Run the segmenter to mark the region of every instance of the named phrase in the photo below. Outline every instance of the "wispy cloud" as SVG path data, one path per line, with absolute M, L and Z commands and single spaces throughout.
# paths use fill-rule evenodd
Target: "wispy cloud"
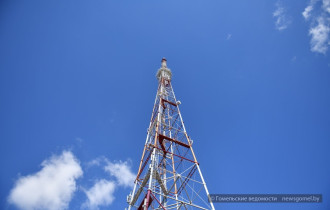
M 227 34 L 226 40 L 230 40 L 232 36 L 232 34 L 228 33 L 230 34 Z
M 87 208 L 88 209 L 99 209 L 99 206 L 107 206 L 111 204 L 114 200 L 115 199 L 114 194 L 115 188 L 116 190 L 116 186 L 115 182 L 102 179 L 97 181 L 96 182 L 93 187 L 89 189 L 84 191 L 87 197 L 87 200 L 82 206 L 83 209 Z
M 330 28 L 329 23 L 330 23 L 329 19 L 327 19 L 321 16 L 317 20 L 317 24 L 313 27 L 311 27 L 309 33 L 311 36 L 311 51 L 325 54 L 327 51 L 330 44 L 329 39 Z
M 311 47 L 311 51 L 314 52 L 325 54 L 327 51 L 330 44 L 330 0 L 311 0 L 308 5 L 305 9 L 302 14 L 306 21 L 309 21 L 310 23 L 309 35 L 311 36 L 311 40 L 310 43 Z
M 315 5 L 316 4 L 318 0 L 310 0 L 309 4 L 308 5 L 304 10 L 302 13 L 303 17 L 307 20 L 311 17 L 311 13 L 314 9 Z
M 76 179 L 84 175 L 79 162 L 70 151 L 64 151 L 60 156 L 53 156 L 49 159 L 42 162 L 42 169 L 38 172 L 34 174 L 21 177 L 17 180 L 13 189 L 12 189 L 8 198 L 8 202 L 16 206 L 21 209 L 48 209 L 50 210 L 67 209 L 73 195 L 76 190 Z
M 310 18 L 312 10 L 313 10 L 313 5 L 308 5 L 305 9 L 302 14 L 306 20 Z
M 105 167 L 105 171 L 109 172 L 110 174 L 110 175 L 115 177 L 118 183 L 118 185 L 126 187 L 133 187 L 134 180 L 136 176 L 136 175 L 131 172 L 131 168 L 128 162 L 126 161 L 124 162 L 120 161 L 116 163 L 113 163 L 109 161 L 107 161 L 107 165 Z
M 115 190 L 120 187 L 133 187 L 134 182 L 136 175 L 131 171 L 131 167 L 128 161 L 122 161 L 112 162 L 104 157 L 100 157 L 102 158 L 97 158 L 89 162 L 87 166 L 96 166 L 103 167 L 104 171 L 108 173 L 111 179 L 109 180 L 104 179 L 96 180 L 94 185 L 88 190 L 83 189 L 87 197 L 86 201 L 82 205 L 82 209 L 99 209 L 100 206 L 107 206 L 111 204 L 115 199 L 114 194 Z
M 278 1 L 275 5 L 276 6 L 276 10 L 273 12 L 273 16 L 275 19 L 275 26 L 277 30 L 281 31 L 287 28 L 291 23 L 291 18 L 286 14 L 286 10 L 282 4 Z
M 324 10 L 328 12 L 330 15 L 330 0 L 323 0 L 323 6 Z

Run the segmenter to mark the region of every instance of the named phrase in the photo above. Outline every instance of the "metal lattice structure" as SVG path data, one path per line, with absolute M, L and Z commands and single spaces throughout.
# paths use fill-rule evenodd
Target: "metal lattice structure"
M 158 88 L 148 132 L 133 191 L 127 198 L 129 205 L 128 210 L 135 209 L 141 210 L 154 209 L 214 209 L 213 203 L 208 198 L 209 193 L 198 163 L 192 147 L 192 141 L 187 134 L 179 108 L 181 102 L 176 100 L 171 83 L 172 72 L 167 67 L 165 58 L 163 58 L 161 66 L 156 75 L 159 82 Z

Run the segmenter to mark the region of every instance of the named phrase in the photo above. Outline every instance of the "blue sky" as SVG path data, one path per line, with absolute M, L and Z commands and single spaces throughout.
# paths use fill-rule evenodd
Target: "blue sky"
M 323 204 L 215 204 L 216 209 L 329 209 L 330 187 L 330 107 L 330 4 L 330 0 L 260 1 L 144 1 L 140 2 L 98 1 L 28 1 L 4 0 L 0 5 L 0 209 L 18 209 L 20 205 L 34 207 L 50 204 L 65 209 L 124 209 L 126 205 L 126 195 L 131 191 L 130 177 L 137 172 L 157 87 L 156 73 L 162 57 L 166 57 L 173 74 L 172 84 L 177 97 L 182 103 L 181 110 L 188 133 L 194 141 L 194 148 L 210 193 L 323 193 Z M 97 199 L 92 196 L 101 184 L 107 196 Z M 56 186 L 53 194 L 44 199 L 39 199 L 44 190 L 51 189 L 52 183 Z M 36 188 L 31 198 L 30 182 L 42 184 L 43 188 Z M 60 203 L 54 201 L 59 196 Z

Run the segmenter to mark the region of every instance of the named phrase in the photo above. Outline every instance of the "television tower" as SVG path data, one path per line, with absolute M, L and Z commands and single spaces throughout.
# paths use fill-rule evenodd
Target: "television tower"
M 172 73 L 167 67 L 166 59 L 164 57 L 161 62 L 161 66 L 156 75 L 159 83 L 151 119 L 148 130 L 143 152 L 133 190 L 127 198 L 127 201 L 129 205 L 128 210 L 135 209 L 139 210 L 158 209 L 210 209 L 215 210 L 214 206 L 211 200 L 209 200 L 209 193 L 198 162 L 194 153 L 192 146 L 193 142 L 188 135 L 185 128 L 179 108 L 181 102 L 176 100 L 171 83 Z

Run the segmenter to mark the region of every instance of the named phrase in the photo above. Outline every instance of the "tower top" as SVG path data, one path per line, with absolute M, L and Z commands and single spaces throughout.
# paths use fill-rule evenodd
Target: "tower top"
M 161 66 L 162 68 L 166 68 L 167 66 L 167 62 L 166 64 L 167 61 L 165 57 L 163 57 L 161 62 Z
M 161 61 L 161 67 L 158 71 L 156 75 L 157 78 L 160 82 L 162 78 L 166 79 L 170 81 L 172 76 L 171 70 L 167 68 L 167 60 L 164 56 Z

